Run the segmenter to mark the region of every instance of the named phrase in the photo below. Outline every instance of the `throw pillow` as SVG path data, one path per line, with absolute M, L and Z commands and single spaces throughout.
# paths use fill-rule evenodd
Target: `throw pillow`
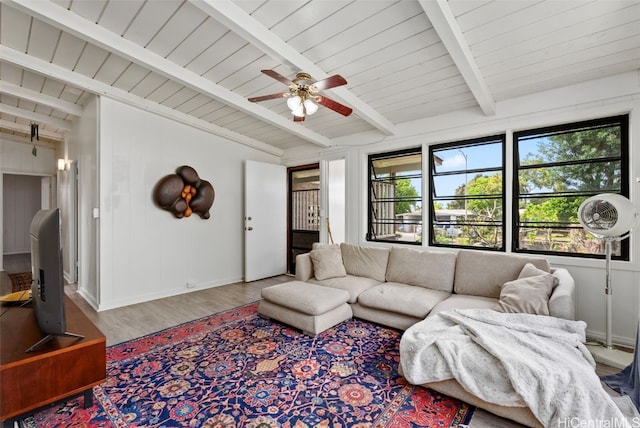
M 329 248 L 324 248 L 310 251 L 310 258 L 311 258 L 314 270 L 314 275 L 316 279 L 321 280 L 339 277 L 345 277 L 347 274 L 342 259 L 341 253 L 339 249 Z
M 549 315 L 548 301 L 553 289 L 556 278 L 552 274 L 545 273 L 545 274 L 521 278 L 507 282 L 502 286 L 499 301 L 499 307 L 502 312 L 515 313 L 525 313 L 541 315 Z
M 526 263 L 519 275 L 518 279 L 524 278 L 541 275 L 549 275 L 549 272 L 538 268 L 531 263 Z M 554 280 L 554 287 L 558 285 L 559 279 L 555 276 L 552 275 Z

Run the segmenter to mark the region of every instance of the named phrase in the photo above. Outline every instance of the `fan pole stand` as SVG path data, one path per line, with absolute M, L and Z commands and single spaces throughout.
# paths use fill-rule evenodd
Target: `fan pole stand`
M 614 349 L 612 345 L 612 291 L 610 273 L 611 251 L 612 239 L 605 239 L 605 287 L 606 309 L 606 338 L 605 343 L 591 345 L 587 345 L 587 347 L 597 362 L 621 369 L 630 365 L 633 359 L 633 353 L 626 352 L 618 349 Z

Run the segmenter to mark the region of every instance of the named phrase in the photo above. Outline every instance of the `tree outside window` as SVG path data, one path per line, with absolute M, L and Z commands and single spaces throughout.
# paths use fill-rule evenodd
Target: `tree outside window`
M 618 193 L 628 197 L 628 116 L 614 117 L 542 129 L 514 133 L 514 162 L 516 169 L 514 176 L 514 188 L 517 192 L 514 198 L 514 230 L 517 237 L 514 241 L 514 251 L 594 256 L 604 254 L 604 248 L 601 242 L 583 230 L 577 217 L 579 205 L 588 197 L 601 193 Z M 624 242 L 614 244 L 614 256 L 628 259 L 628 244 Z
M 504 196 L 504 134 L 459 142 L 430 146 L 431 172 L 431 187 L 430 202 L 431 212 L 430 245 L 504 250 L 504 220 L 503 206 Z

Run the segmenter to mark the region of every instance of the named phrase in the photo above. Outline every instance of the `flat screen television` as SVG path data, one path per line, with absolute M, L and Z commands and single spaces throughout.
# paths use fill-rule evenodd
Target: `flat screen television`
M 34 312 L 39 328 L 46 336 L 26 351 L 31 352 L 56 336 L 62 336 L 83 337 L 66 331 L 66 324 L 64 300 L 65 296 L 64 288 L 61 241 L 61 218 L 59 209 L 38 210 L 31 223 L 30 236 L 32 274 L 31 295 Z

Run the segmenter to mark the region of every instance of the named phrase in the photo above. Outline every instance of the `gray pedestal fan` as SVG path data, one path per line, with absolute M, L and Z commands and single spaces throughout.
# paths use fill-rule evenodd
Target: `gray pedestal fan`
M 620 368 L 626 366 L 619 361 L 628 361 L 628 354 L 612 348 L 612 290 L 610 274 L 610 267 L 612 242 L 627 238 L 635 225 L 638 215 L 632 203 L 626 198 L 617 194 L 601 194 L 589 198 L 581 204 L 578 210 L 578 218 L 584 229 L 605 242 L 605 272 L 606 322 L 606 340 L 603 348 L 590 348 L 596 360 Z M 640 407 L 640 375 L 638 368 L 640 358 L 638 354 L 638 337 L 636 341 L 635 358 L 624 370 L 617 374 L 602 377 L 603 381 L 613 389 L 625 395 L 629 395 L 636 407 Z

